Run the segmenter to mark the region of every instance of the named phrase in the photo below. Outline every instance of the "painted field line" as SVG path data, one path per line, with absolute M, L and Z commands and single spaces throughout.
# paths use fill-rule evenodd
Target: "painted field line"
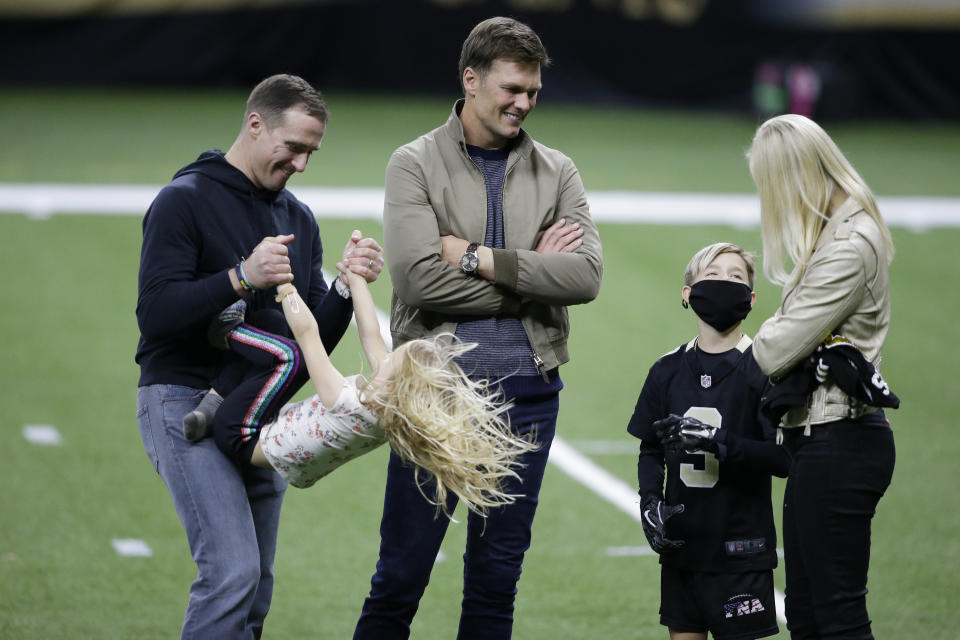
M 557 435 L 551 446 L 549 461 L 573 478 L 638 522 L 642 521 L 638 493 L 628 485 L 580 453 Z
M 608 547 L 605 552 L 605 555 L 609 557 L 620 557 L 643 556 L 657 556 L 656 552 L 652 550 L 649 546 L 616 546 L 614 547 Z
M 62 442 L 62 437 L 59 431 L 53 425 L 44 425 L 28 424 L 23 426 L 22 432 L 25 439 L 33 444 L 52 446 L 60 445 Z
M 126 557 L 152 557 L 153 552 L 149 545 L 144 541 L 139 539 L 113 539 L 111 542 L 117 554 Z
M 623 440 L 580 440 L 570 441 L 570 445 L 583 454 L 592 455 L 629 455 L 636 456 L 639 451 L 639 440 L 634 439 L 630 440 L 625 439 Z
M 591 191 L 587 194 L 592 215 L 596 221 L 610 223 L 643 223 L 673 225 L 706 224 L 752 228 L 759 224 L 759 203 L 755 194 L 658 192 L 608 191 Z M 0 183 L 0 213 L 18 213 L 40 218 L 61 214 L 143 215 L 162 185 L 102 184 Z M 318 218 L 359 219 L 382 220 L 383 189 L 378 187 L 294 187 L 290 190 L 309 206 Z M 960 227 L 960 198 L 887 196 L 878 198 L 880 209 L 888 225 L 920 231 L 940 227 Z
M 606 500 L 638 522 L 642 521 L 639 501 L 639 497 L 634 489 L 599 466 L 558 437 L 555 437 L 551 446 L 549 461 L 602 498 Z M 779 590 L 775 590 L 777 617 L 781 623 L 786 624 L 783 594 Z

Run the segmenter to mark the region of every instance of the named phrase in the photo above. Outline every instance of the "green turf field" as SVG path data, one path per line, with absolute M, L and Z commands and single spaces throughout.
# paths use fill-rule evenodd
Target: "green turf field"
M 0 480 L 0 639 L 156 639 L 177 637 L 194 568 L 166 489 L 147 461 L 135 423 L 136 274 L 140 240 L 139 217 L 61 216 L 36 221 L 20 215 L 0 215 L 3 356 L 0 360 L 0 434 L 6 448 Z M 958 404 L 951 387 L 960 378 L 952 340 L 956 330 L 959 228 L 915 233 L 896 228 L 897 257 L 893 265 L 893 327 L 885 350 L 884 375 L 905 406 L 892 414 L 899 454 L 894 481 L 875 518 L 869 604 L 878 638 L 952 639 L 960 635 L 955 593 L 960 556 L 960 506 L 949 480 L 960 446 L 951 417 Z M 204 148 L 229 146 L 239 125 L 243 93 L 1 91 L 0 182 L 96 182 L 160 184 Z M 624 428 L 648 366 L 662 353 L 692 336 L 693 318 L 678 305 L 682 270 L 693 251 L 721 238 L 759 249 L 758 230 L 709 227 L 601 225 L 606 271 L 599 300 L 571 311 L 574 330 L 558 432 L 567 442 L 628 441 Z M 666 638 L 657 622 L 658 568 L 653 557 L 607 557 L 607 548 L 645 545 L 637 523 L 552 466 L 547 471 L 534 538 L 519 587 L 516 639 Z M 349 638 L 376 560 L 386 450 L 381 450 L 346 466 L 310 490 L 287 492 L 277 560 L 277 587 L 265 638 Z M 574 157 L 589 189 L 747 192 L 752 188 L 742 155 L 756 123 L 745 117 L 590 109 L 551 105 L 547 93 L 527 126 L 536 137 Z M 446 119 L 450 100 L 330 95 L 333 116 L 323 148 L 291 185 L 381 185 L 384 164 L 391 149 Z M 869 123 L 827 127 L 879 195 L 960 195 L 960 126 Z M 414 626 L 413 637 L 426 640 L 453 638 L 458 618 L 463 526 L 452 526 Z M 751 334 L 776 307 L 778 290 L 759 279 L 757 308 L 744 324 Z M 592 456 L 593 461 L 632 485 L 636 458 L 629 453 Z M 27 424 L 55 425 L 64 438 L 60 446 L 31 445 L 21 434 Z M 111 539 L 141 538 L 153 549 L 153 557 L 121 557 L 112 549 Z M 355 338 L 350 334 L 334 355 L 343 370 L 357 370 L 362 357 Z M 357 222 L 321 220 L 323 238 L 336 247 Z M 373 290 L 381 307 L 390 299 L 386 277 Z M 376 222 L 362 222 L 363 233 L 381 235 Z

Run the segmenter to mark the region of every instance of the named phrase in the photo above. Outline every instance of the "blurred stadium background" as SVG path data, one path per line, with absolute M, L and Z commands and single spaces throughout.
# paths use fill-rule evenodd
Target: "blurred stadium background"
M 337 248 L 354 226 L 380 237 L 379 206 L 385 162 L 393 148 L 442 123 L 459 91 L 456 67 L 461 41 L 473 23 L 491 15 L 511 14 L 537 29 L 555 61 L 527 128 L 537 139 L 570 155 L 581 170 L 604 241 L 606 272 L 599 300 L 573 310 L 572 364 L 565 367 L 559 433 L 568 446 L 549 470 L 520 589 L 515 638 L 664 638 L 657 620 L 659 573 L 631 511 L 636 448 L 624 428 L 650 363 L 694 332 L 692 316 L 677 305 L 683 267 L 694 250 L 723 238 L 759 251 L 758 212 L 743 154 L 760 119 L 784 111 L 804 112 L 823 123 L 878 195 L 895 232 L 894 323 L 885 353 L 884 374 L 905 405 L 892 415 L 898 443 L 897 472 L 875 520 L 869 604 L 878 638 L 960 638 L 956 600 L 960 515 L 951 480 L 960 448 L 954 425 L 958 368 L 955 352 L 960 206 L 960 77 L 954 69 L 960 42 L 960 5 L 954 0 L 466 0 L 403 1 L 285 0 L 0 0 L 0 255 L 1 291 L 0 432 L 6 449 L 0 473 L 0 639 L 176 637 L 194 569 L 167 492 L 147 461 L 134 421 L 136 276 L 142 213 L 156 189 L 203 149 L 231 145 L 249 88 L 264 76 L 281 71 L 301 74 L 325 92 L 333 114 L 323 148 L 289 187 L 314 206 L 327 247 Z M 277 563 L 278 581 L 267 638 L 349 638 L 375 563 L 386 451 L 381 450 L 345 467 L 309 491 L 287 493 Z M 414 639 L 451 638 L 458 618 L 463 526 L 453 526 L 414 625 Z M 750 334 L 777 306 L 778 290 L 760 278 L 758 304 L 745 326 Z M 334 354 L 344 369 L 360 367 L 360 347 L 350 335 Z M 382 309 L 389 305 L 389 278 L 373 288 Z

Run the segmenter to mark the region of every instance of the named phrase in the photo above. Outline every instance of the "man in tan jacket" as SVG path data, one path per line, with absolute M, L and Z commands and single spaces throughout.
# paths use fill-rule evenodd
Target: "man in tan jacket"
M 534 439 L 540 446 L 521 460 L 520 482 L 508 482 L 508 493 L 523 494 L 514 504 L 492 512 L 485 518 L 469 513 L 463 600 L 458 638 L 509 639 L 512 631 L 514 600 L 558 412 L 559 366 L 569 360 L 567 305 L 587 303 L 598 295 L 602 273 L 601 247 L 577 169 L 569 158 L 532 140 L 520 126 L 535 105 L 541 85 L 540 70 L 550 62 L 539 37 L 527 26 L 509 18 L 493 18 L 477 24 L 464 43 L 459 66 L 465 97 L 456 103 L 447 123 L 395 151 L 387 167 L 384 218 L 385 251 L 394 287 L 390 321 L 394 344 L 446 331 L 476 346 L 459 363 L 475 379 L 500 383 L 505 400 L 513 403 L 509 418 L 515 433 Z M 406 638 L 448 524 L 418 486 L 414 470 L 391 453 L 381 529 L 380 557 L 354 638 Z

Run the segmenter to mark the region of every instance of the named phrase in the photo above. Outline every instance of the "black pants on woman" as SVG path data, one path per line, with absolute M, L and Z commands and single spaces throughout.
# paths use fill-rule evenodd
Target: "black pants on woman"
M 784 443 L 792 453 L 793 462 L 785 490 L 783 514 L 783 533 L 786 581 L 785 605 L 788 628 L 793 640 L 838 638 L 864 640 L 873 639 L 866 603 L 867 580 L 870 552 L 871 521 L 878 503 L 890 483 L 895 463 L 894 435 L 881 411 L 853 420 L 844 420 L 813 426 L 809 436 L 804 436 L 802 428 L 785 430 Z

